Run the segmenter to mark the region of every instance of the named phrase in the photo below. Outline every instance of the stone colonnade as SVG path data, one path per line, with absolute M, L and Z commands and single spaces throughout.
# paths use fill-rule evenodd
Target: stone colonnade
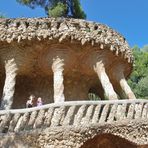
M 117 95 L 113 87 L 105 70 L 105 67 L 102 61 L 98 62 L 97 62 L 95 66 L 94 64 L 94 70 L 97 74 L 98 76 L 105 93 L 106 96 L 109 100 L 114 99 L 118 99 Z M 125 94 L 128 99 L 136 99 L 136 98 L 130 87 L 127 82 L 124 76 L 123 70 L 124 69 L 118 66 L 114 69 L 113 74 L 114 78 L 119 84 L 122 90 Z
M 1 107 L 3 109 L 10 109 L 12 105 L 15 88 L 17 71 L 18 69 L 14 59 L 13 58 L 11 59 L 6 61 L 5 64 L 5 71 L 6 75 L 5 82 L 3 90 L 3 94 L 2 98 Z M 63 75 L 64 67 L 64 59 L 59 59 L 61 58 L 57 57 L 53 60 L 52 66 L 53 76 L 54 100 L 55 103 L 59 102 L 63 102 L 65 101 L 64 90 L 64 79 Z M 95 71 L 98 76 L 99 80 L 100 81 L 105 93 L 106 97 L 109 99 L 118 99 L 118 97 L 113 87 L 105 70 L 105 67 L 102 61 L 99 62 L 96 62 L 95 66 L 94 64 L 94 73 Z M 123 73 L 121 73 L 117 78 L 118 81 L 122 89 L 126 95 L 128 99 L 135 99 L 135 95 L 134 94 L 131 90 L 124 77 Z

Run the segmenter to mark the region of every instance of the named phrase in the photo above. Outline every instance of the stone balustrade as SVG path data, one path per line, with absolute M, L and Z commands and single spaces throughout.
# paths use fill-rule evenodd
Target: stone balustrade
M 0 133 L 15 132 L 19 132 L 25 130 L 30 130 L 38 128 L 63 126 L 67 126 L 71 125 L 75 126 L 86 125 L 97 124 L 95 123 L 101 124 L 106 123 L 111 124 L 114 122 L 121 122 L 124 120 L 130 121 L 136 119 L 147 119 L 148 117 L 148 100 L 142 100 L 136 99 L 138 100 L 120 100 L 98 101 L 75 101 L 67 102 L 55 103 L 44 105 L 43 106 L 24 109 L 20 109 L 2 110 L 0 112 Z

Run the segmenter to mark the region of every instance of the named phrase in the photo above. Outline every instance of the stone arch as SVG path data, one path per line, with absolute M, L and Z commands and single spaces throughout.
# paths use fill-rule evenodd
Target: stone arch
M 95 138 L 90 139 L 85 142 L 84 143 L 81 147 L 82 148 L 137 148 L 137 145 L 136 144 L 129 141 L 125 139 L 118 136 L 116 136 L 112 134 L 101 134 L 94 137 Z
M 90 87 L 90 88 L 88 92 L 88 96 L 89 100 L 100 100 L 104 99 L 104 93 L 103 89 L 97 86 L 94 86 Z M 100 91 L 101 91 L 101 92 L 100 93 Z M 102 92 L 103 92 L 103 93 L 102 94 Z

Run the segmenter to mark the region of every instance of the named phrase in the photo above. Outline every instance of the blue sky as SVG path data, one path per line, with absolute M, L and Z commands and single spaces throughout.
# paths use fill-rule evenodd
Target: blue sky
M 81 0 L 82 6 L 87 15 L 87 20 L 89 20 L 99 22 L 107 25 L 113 28 L 117 31 L 124 35 L 130 45 L 130 46 L 139 45 L 137 46 L 142 47 L 147 44 L 148 44 L 148 0 Z M 0 12 L 4 14 L 8 17 L 14 18 L 17 17 L 44 17 L 46 16 L 43 9 L 39 8 L 37 8 L 33 10 L 25 6 L 23 6 L 17 3 L 16 0 L 0 0 Z

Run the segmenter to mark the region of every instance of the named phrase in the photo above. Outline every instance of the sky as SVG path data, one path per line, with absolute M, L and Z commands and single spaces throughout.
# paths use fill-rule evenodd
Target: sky
M 121 33 L 127 40 L 131 47 L 135 46 L 133 45 L 138 45 L 139 47 L 143 47 L 144 45 L 148 45 L 148 0 L 81 0 L 82 7 L 84 10 L 87 16 L 87 20 L 92 21 L 93 21 L 105 24 L 117 31 Z M 26 6 L 21 5 L 16 2 L 16 0 L 0 0 L 0 12 L 9 18 L 28 17 L 46 17 L 46 15 L 43 9 L 39 7 L 34 9 L 32 9 Z

